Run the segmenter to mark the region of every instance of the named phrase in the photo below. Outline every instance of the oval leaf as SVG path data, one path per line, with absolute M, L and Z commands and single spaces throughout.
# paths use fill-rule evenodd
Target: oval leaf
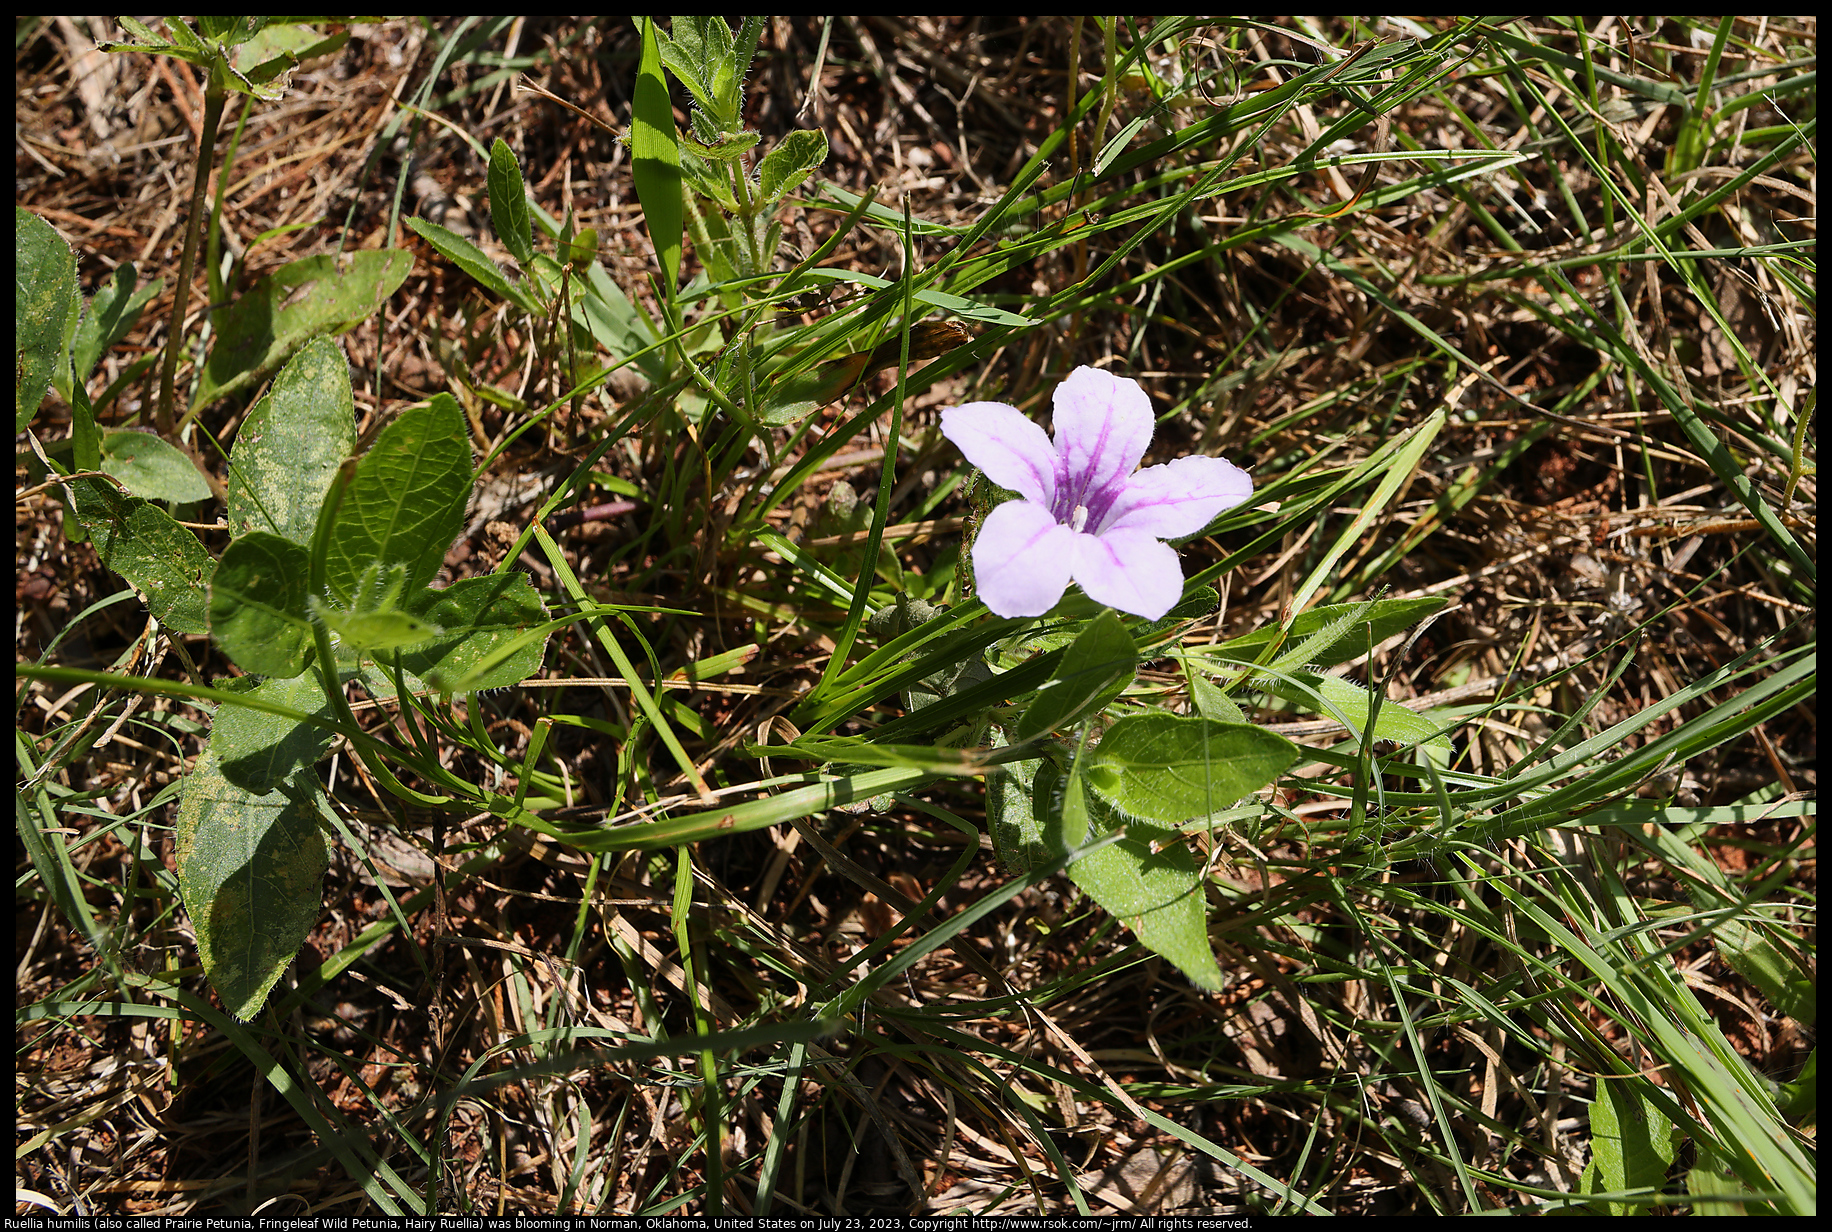
M 1219 991 L 1224 981 L 1208 940 L 1203 870 L 1177 831 L 1135 821 L 1121 838 L 1069 865 L 1069 878 L 1132 931 L 1146 947 L 1173 962 L 1197 987 Z
M 491 207 L 491 222 L 496 234 L 519 264 L 525 267 L 532 262 L 534 255 L 531 224 L 523 178 L 517 160 L 505 141 L 498 137 L 491 146 L 487 178 Z
M 159 437 L 147 433 L 122 431 L 105 434 L 102 440 L 100 469 L 120 480 L 130 493 L 143 498 L 181 504 L 206 500 L 212 495 L 210 486 L 188 455 Z
M 86 381 L 103 355 L 124 337 L 137 321 L 145 305 L 163 290 L 163 280 L 156 279 L 145 287 L 136 288 L 137 272 L 133 263 L 127 262 L 117 267 L 109 281 L 97 291 L 75 334 L 72 346 L 72 368 L 75 382 Z
M 412 615 L 444 631 L 432 644 L 401 656 L 402 666 L 441 692 L 459 693 L 510 686 L 528 678 L 540 669 L 546 639 L 544 606 L 528 577 L 518 571 L 463 579 L 441 591 L 425 591 L 406 605 Z
M 1102 797 L 1129 816 L 1172 825 L 1219 811 L 1271 782 L 1300 757 L 1299 746 L 1254 724 L 1221 723 L 1160 712 L 1128 716 L 1117 721 L 1087 758 L 1087 780 Z
M 310 767 L 329 742 L 315 728 L 237 706 L 223 705 L 216 715 L 211 743 L 184 785 L 177 820 L 176 864 L 181 895 L 192 920 L 205 973 L 228 1009 L 244 1020 L 252 1018 L 298 952 L 320 911 L 327 856 L 311 796 L 320 789 Z M 264 699 L 314 714 L 327 705 L 323 689 L 313 676 L 266 682 L 250 689 Z
M 1391 700 L 1383 701 L 1375 719 L 1373 736 L 1375 740 L 1405 745 L 1426 743 L 1449 751 L 1451 742 L 1441 723 Z M 1371 695 L 1367 689 L 1341 677 L 1329 676 L 1320 677 L 1307 673 L 1299 678 L 1311 684 L 1334 709 L 1328 712 L 1334 717 L 1336 710 L 1350 720 L 1350 728 L 1359 736 L 1363 733 L 1371 706 Z
M 340 463 L 356 449 L 356 431 L 348 364 L 338 343 L 326 337 L 311 340 L 285 365 L 268 394 L 255 404 L 236 436 L 227 488 L 227 516 L 232 537 L 258 530 L 270 532 L 300 544 L 309 544 L 322 502 Z
M 209 599 L 210 632 L 222 649 L 244 672 L 280 678 L 296 677 L 304 670 L 313 636 L 307 613 L 309 554 L 304 546 L 278 535 L 258 530 L 231 542 L 214 570 Z
M 202 635 L 208 632 L 206 583 L 214 566 L 209 554 L 193 533 L 177 523 L 163 508 L 120 492 L 107 481 L 87 478 L 69 481 L 74 509 L 104 565 L 130 582 L 146 597 L 149 611 L 165 626 L 182 633 Z
M 24 431 L 65 358 L 79 307 L 74 253 L 48 222 L 16 205 L 16 433 Z
M 265 277 L 215 319 L 219 335 L 202 372 L 192 407 L 198 409 L 267 379 L 312 337 L 342 334 L 379 308 L 406 278 L 412 267 L 412 256 L 402 249 L 310 257 L 291 263 Z
M 786 135 L 780 144 L 763 158 L 759 171 L 760 194 L 766 202 L 773 204 L 792 191 L 827 158 L 828 144 L 824 134 L 814 130 L 795 130 Z
M 432 222 L 416 217 L 407 220 L 407 225 L 443 256 L 452 261 L 479 283 L 503 299 L 532 314 L 539 312 L 539 306 L 526 289 L 513 283 L 486 254 L 468 239 Z
M 371 451 L 360 460 L 330 527 L 325 582 L 330 597 L 346 610 L 352 609 L 362 579 L 373 567 L 400 568 L 398 594 L 409 594 L 427 585 L 441 566 L 445 554 L 463 526 L 465 508 L 471 486 L 471 456 L 467 423 L 452 396 L 440 393 L 424 406 L 410 408 L 379 434 Z

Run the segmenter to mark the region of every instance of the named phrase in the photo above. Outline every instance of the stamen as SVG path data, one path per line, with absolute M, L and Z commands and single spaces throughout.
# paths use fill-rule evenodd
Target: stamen
M 1080 533 L 1085 527 L 1089 517 L 1089 510 L 1087 506 L 1077 504 L 1071 514 L 1069 523 L 1070 529 Z

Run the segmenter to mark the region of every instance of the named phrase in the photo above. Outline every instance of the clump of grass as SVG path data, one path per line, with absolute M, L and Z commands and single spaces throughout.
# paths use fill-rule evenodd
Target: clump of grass
M 1356 24 L 839 19 L 767 22 L 741 118 L 772 140 L 812 127 L 833 155 L 782 216 L 781 249 L 760 268 L 687 283 L 718 237 L 692 231 L 680 284 L 659 277 L 627 150 L 576 115 L 515 89 L 518 76 L 624 127 L 643 47 L 627 26 L 502 20 L 376 26 L 285 110 L 246 120 L 222 211 L 235 282 L 288 253 L 407 243 L 405 212 L 490 244 L 485 149 L 453 134 L 502 134 L 559 236 L 598 229 L 598 266 L 629 314 L 597 329 L 507 303 L 426 248 L 389 312 L 348 340 L 375 420 L 441 389 L 460 399 L 485 465 L 477 517 L 445 563 L 455 577 L 513 563 L 579 620 L 554 642 L 541 678 L 500 694 L 367 706 L 363 721 L 401 747 L 439 730 L 447 767 L 523 803 L 547 830 L 408 808 L 344 753 L 324 779 L 339 825 L 322 918 L 297 969 L 250 1025 L 211 1005 L 160 844 L 205 716 L 145 689 L 21 685 L 20 806 L 58 871 L 21 870 L 21 1185 L 63 1209 L 694 1213 L 1455 1212 L 1509 1208 L 1810 1210 L 1815 611 L 1813 30 L 1763 18 L 1705 22 Z M 1183 549 L 1186 574 L 1223 602 L 1167 637 L 1116 703 L 1199 709 L 1212 690 L 1307 750 L 1275 788 L 1189 829 L 1226 990 L 1203 993 L 1049 868 L 1012 875 L 993 854 L 980 781 L 901 766 L 858 773 L 844 793 L 797 758 L 809 734 L 909 730 L 918 643 L 866 620 L 900 596 L 969 611 L 967 472 L 934 428 L 937 407 L 995 397 L 1034 411 L 1064 372 L 1092 361 L 1139 378 L 1160 409 L 1159 448 L 1252 462 L 1257 507 Z M 125 189 L 162 159 L 189 103 L 183 71 L 123 62 L 149 98 L 136 139 L 43 137 L 122 121 L 127 90 L 85 100 L 73 34 L 50 26 L 19 42 L 21 131 L 51 174 L 22 178 L 20 198 L 86 238 L 85 280 L 114 260 L 166 261 L 181 237 Z M 22 663 L 199 681 L 227 668 L 209 641 L 165 637 L 57 526 L 49 495 L 21 502 Z M 1454 745 L 1395 753 L 1242 670 L 1226 643 L 1317 606 L 1374 598 L 1452 600 L 1429 624 L 1360 647 L 1349 668 L 1391 705 L 1457 720 Z M 918 291 L 952 296 L 972 341 L 922 363 Z M 770 403 L 845 377 L 840 393 L 788 423 Z M 225 402 L 197 422 L 225 440 L 242 408 Z M 108 962 L 81 948 L 81 901 Z

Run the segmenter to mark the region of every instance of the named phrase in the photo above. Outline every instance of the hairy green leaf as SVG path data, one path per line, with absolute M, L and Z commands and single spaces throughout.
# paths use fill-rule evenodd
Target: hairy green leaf
M 1300 748 L 1283 737 L 1252 724 L 1216 723 L 1204 719 L 1158 712 L 1128 716 L 1117 721 L 1087 757 L 1087 781 L 1103 798 L 1132 817 L 1174 825 L 1221 810 L 1270 783 L 1298 759 Z
M 411 596 L 405 606 L 409 614 L 443 631 L 429 643 L 401 656 L 402 666 L 442 693 L 461 693 L 515 685 L 540 670 L 546 639 L 544 606 L 528 577 L 517 571 L 463 579 L 444 589 Z
M 417 590 L 430 583 L 462 526 L 471 485 L 469 433 L 464 415 L 451 395 L 439 394 L 424 406 L 410 408 L 381 432 L 361 462 L 335 510 L 326 560 L 325 584 L 329 599 L 348 612 L 374 566 L 399 569 L 401 594 Z
M 302 545 L 310 543 L 325 495 L 339 466 L 354 450 L 356 443 L 353 395 L 347 362 L 338 343 L 326 337 L 310 340 L 283 368 L 269 391 L 252 408 L 236 435 L 227 487 L 227 519 L 232 537 L 258 530 L 270 531 Z
M 205 972 L 227 1008 L 242 1019 L 252 1018 L 299 950 L 322 908 L 322 877 L 329 864 L 312 797 L 322 790 L 311 767 L 330 743 L 320 729 L 225 702 L 216 714 L 210 746 L 184 784 L 176 825 L 176 862 L 181 893 L 194 927 Z M 228 687 L 309 713 L 324 712 L 328 700 L 314 674 L 288 680 L 228 682 Z
M 491 209 L 491 223 L 499 239 L 520 264 L 526 268 L 534 259 L 532 230 L 523 178 L 516 158 L 505 141 L 498 137 L 491 146 L 487 177 Z
M 491 259 L 469 240 L 435 223 L 417 217 L 407 219 L 407 225 L 435 249 L 482 285 L 503 299 L 532 314 L 540 312 L 540 305 L 526 286 L 512 282 Z
M 109 432 L 102 437 L 100 469 L 118 479 L 134 496 L 178 504 L 202 501 L 211 498 L 212 489 L 188 454 L 149 432 Z
M 1123 624 L 1111 611 L 1102 611 L 1065 651 L 1054 672 L 1016 724 L 1013 734 L 1016 742 L 1023 743 L 1054 731 L 1070 728 L 1084 718 L 1105 708 L 1135 677 L 1138 658 L 1133 639 Z
M 120 341 L 135 324 L 146 304 L 163 290 L 163 280 L 159 279 L 136 289 L 137 274 L 133 262 L 123 262 L 96 293 L 74 336 L 72 347 L 72 378 L 78 382 L 86 381 L 103 355 Z
M 766 203 L 774 204 L 791 192 L 810 174 L 824 162 L 827 156 L 828 145 L 825 135 L 815 130 L 793 130 L 763 159 L 759 168 L 759 192 Z
M 304 545 L 270 532 L 255 531 L 235 539 L 224 552 L 212 575 L 209 602 L 211 635 L 237 665 L 249 673 L 282 678 L 294 677 L 303 671 L 313 642 L 308 607 L 309 553 Z
M 262 279 L 216 319 L 218 338 L 205 364 L 192 405 L 194 411 L 264 381 L 313 337 L 341 334 L 377 310 L 402 283 L 412 268 L 412 256 L 401 249 L 309 257 L 289 264 Z
M 1218 991 L 1224 980 L 1208 940 L 1203 870 L 1178 831 L 1134 821 L 1120 839 L 1073 862 L 1067 871 L 1072 881 L 1135 934 L 1146 947 L 1168 959 L 1198 987 Z
M 50 225 L 27 210 L 16 206 L 16 432 L 23 432 L 61 368 L 67 366 L 69 343 L 74 334 L 79 306 L 74 253 Z
M 208 631 L 206 584 L 215 563 L 193 533 L 177 523 L 165 510 L 145 500 L 122 493 L 106 480 L 82 478 L 69 483 L 77 516 L 88 533 L 103 564 L 130 582 L 146 597 L 149 611 L 165 626 L 182 633 L 201 635 Z

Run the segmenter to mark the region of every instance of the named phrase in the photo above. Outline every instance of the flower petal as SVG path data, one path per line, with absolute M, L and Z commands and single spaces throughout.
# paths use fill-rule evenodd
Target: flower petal
M 1055 499 L 1057 454 L 1044 430 L 1015 407 L 995 402 L 978 402 L 945 408 L 941 414 L 942 434 L 995 484 L 1018 492 L 1026 498 L 1048 507 Z
M 1160 538 L 1179 538 L 1196 534 L 1219 514 L 1250 499 L 1253 488 L 1251 476 L 1225 459 L 1196 455 L 1144 469 L 1131 476 L 1107 512 L 1105 523 L 1092 529 L 1103 534 L 1121 530 L 1145 531 Z
M 1088 505 L 1097 518 L 1103 510 L 1094 508 L 1108 489 L 1124 481 L 1138 467 L 1152 436 L 1155 420 L 1149 398 L 1137 382 L 1085 366 L 1077 368 L 1057 387 L 1053 399 L 1055 448 L 1062 461 L 1060 496 L 1071 504 Z M 1067 509 L 1058 511 L 1066 520 Z
M 1080 534 L 1075 537 L 1073 577 L 1091 598 L 1112 608 L 1154 620 L 1163 617 L 1182 597 L 1183 577 L 1175 550 L 1145 531 L 1123 530 L 1100 535 Z
M 983 523 L 973 546 L 972 557 L 977 594 L 991 611 L 1002 617 L 1042 616 L 1054 606 L 1065 591 L 1071 575 L 1077 532 L 1057 523 L 1046 507 L 1026 501 L 1009 501 L 992 510 Z

